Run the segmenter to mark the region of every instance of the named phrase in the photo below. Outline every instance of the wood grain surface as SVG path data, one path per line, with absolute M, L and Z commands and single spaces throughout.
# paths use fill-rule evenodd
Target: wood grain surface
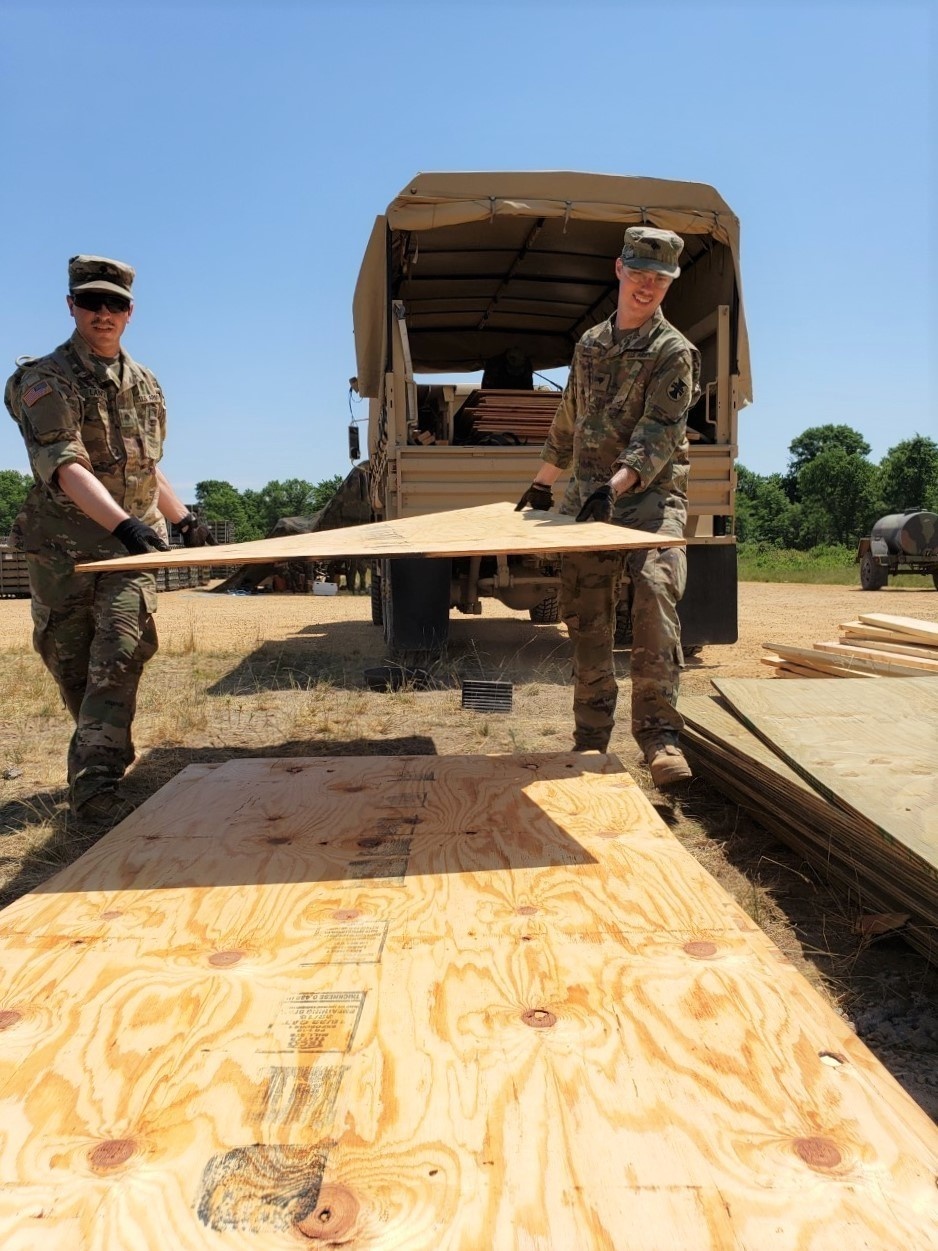
M 901 844 L 885 837 L 875 823 L 827 798 L 789 764 L 716 698 L 682 696 L 679 707 L 686 723 L 681 737 L 703 776 L 754 814 L 763 825 L 807 858 L 824 879 L 832 879 L 847 890 L 858 913 L 903 911 L 908 914 L 902 937 L 928 958 L 938 958 L 938 869 Z
M 899 677 L 873 684 L 849 682 L 763 682 L 753 679 L 714 679 L 714 685 L 740 719 L 822 793 L 872 822 L 881 832 L 919 858 L 930 873 L 938 870 L 938 684 L 931 677 Z
M 665 537 L 600 522 L 578 523 L 571 517 L 529 509 L 517 512 L 512 504 L 502 502 L 447 512 L 244 543 L 205 547 L 92 562 L 77 566 L 78 571 L 114 570 L 189 565 L 227 565 L 347 557 L 440 557 L 589 550 L 608 550 L 682 545 L 683 539 Z
M 348 1246 L 363 1251 L 606 1251 L 827 1251 L 831 1248 L 938 1249 L 938 1130 L 736 904 L 681 846 L 613 756 L 253 759 L 178 778 L 62 873 L 0 914 L 0 1241 L 5 1251 L 158 1251 Z

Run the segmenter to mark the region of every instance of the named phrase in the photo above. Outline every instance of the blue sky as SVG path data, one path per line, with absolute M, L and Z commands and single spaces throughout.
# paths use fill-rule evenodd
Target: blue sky
M 759 474 L 785 470 L 790 441 L 810 425 L 845 422 L 864 433 L 875 459 L 916 432 L 938 437 L 935 356 L 938 351 L 936 141 L 937 20 L 931 3 L 652 4 L 505 0 L 495 3 L 233 2 L 105 5 L 4 2 L 0 14 L 0 121 L 5 159 L 3 301 L 0 310 L 0 366 L 51 350 L 72 328 L 64 302 L 66 259 L 77 251 L 115 256 L 135 265 L 137 308 L 123 343 L 156 373 L 168 398 L 170 427 L 164 469 L 187 500 L 199 479 L 225 479 L 242 489 L 293 476 L 316 481 L 347 470 L 348 379 L 355 371 L 350 302 L 373 219 L 418 170 L 575 169 L 702 181 L 713 184 L 741 219 L 743 288 L 751 341 L 755 402 L 740 417 L 740 460 Z M 28 469 L 19 433 L 0 415 L 0 468 Z

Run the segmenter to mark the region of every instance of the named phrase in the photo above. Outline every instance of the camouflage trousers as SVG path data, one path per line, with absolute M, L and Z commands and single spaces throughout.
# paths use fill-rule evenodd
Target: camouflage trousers
M 70 799 L 75 809 L 99 791 L 117 784 L 135 756 L 131 733 L 136 707 L 137 692 L 144 664 L 155 654 L 158 644 L 152 613 L 157 605 L 153 575 L 118 572 L 100 575 L 74 575 L 70 559 L 49 549 L 27 555 L 32 597 L 33 645 L 51 674 L 75 723 L 67 760 Z
M 614 724 L 618 692 L 613 653 L 617 603 L 625 576 L 630 580 L 632 629 L 631 674 L 631 731 L 644 753 L 663 743 L 676 743 L 683 721 L 676 709 L 683 660 L 677 606 L 686 585 L 686 551 L 682 546 L 621 552 L 565 553 L 562 564 L 561 612 L 573 640 L 574 716 L 574 747 L 606 750 Z M 654 531 L 679 537 L 683 535 L 683 517 L 659 516 Z M 642 517 L 617 508 L 616 521 L 634 528 L 650 529 Z

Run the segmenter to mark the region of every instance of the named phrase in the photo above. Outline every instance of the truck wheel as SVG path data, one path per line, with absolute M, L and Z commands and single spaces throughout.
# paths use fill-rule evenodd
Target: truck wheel
M 371 610 L 371 620 L 373 625 L 383 626 L 382 595 L 382 580 L 376 564 L 372 569 L 370 588 Z
M 617 647 L 630 647 L 632 643 L 632 627 L 629 603 L 621 600 L 616 605 L 616 620 L 614 634 L 614 642 Z
M 934 571 L 932 575 L 933 582 L 936 590 L 938 590 L 938 571 Z
M 560 606 L 559 595 L 554 591 L 528 610 L 531 621 L 540 624 L 554 624 L 560 622 Z
M 876 561 L 868 551 L 860 559 L 860 581 L 862 590 L 879 590 L 888 583 L 888 571 Z
M 382 562 L 381 584 L 384 637 L 391 653 L 406 653 L 435 654 L 442 650 L 448 637 L 452 561 L 448 559 L 397 557 Z

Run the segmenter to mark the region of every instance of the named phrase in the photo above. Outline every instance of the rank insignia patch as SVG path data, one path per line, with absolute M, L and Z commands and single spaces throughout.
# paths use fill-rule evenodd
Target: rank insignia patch
M 23 399 L 24 404 L 28 407 L 32 407 L 38 400 L 51 393 L 53 389 L 48 382 L 44 381 L 38 383 L 33 386 L 24 394 Z

